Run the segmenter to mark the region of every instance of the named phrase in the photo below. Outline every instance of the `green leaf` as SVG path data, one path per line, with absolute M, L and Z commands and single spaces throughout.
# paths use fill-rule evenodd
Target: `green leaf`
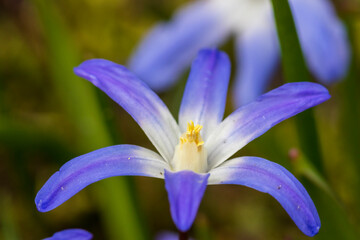
M 310 81 L 310 75 L 306 66 L 301 48 L 292 14 L 288 0 L 272 0 L 273 9 L 276 23 L 277 30 L 281 48 L 282 62 L 285 78 L 287 82 L 297 82 Z M 312 162 L 317 169 L 323 176 L 325 175 L 320 148 L 319 139 L 317 135 L 317 131 L 313 111 L 310 109 L 295 117 L 296 125 L 302 151 Z
M 47 61 L 51 76 L 54 81 L 55 87 L 74 126 L 74 136 L 78 138 L 78 146 L 79 153 L 85 153 L 92 150 L 113 144 L 105 123 L 96 94 L 95 89 L 91 84 L 86 81 L 75 76 L 72 69 L 80 63 L 78 53 L 74 48 L 67 31 L 61 20 L 55 7 L 53 1 L 41 0 L 32 0 L 39 14 L 40 19 L 44 32 L 44 37 L 48 52 Z M 100 182 L 94 186 L 96 197 L 99 202 L 109 239 L 144 239 L 144 230 L 142 229 L 130 191 L 130 190 L 125 178 L 112 178 Z
M 320 232 L 315 239 L 359 239 L 344 210 L 337 200 L 326 182 L 319 142 L 314 115 L 312 110 L 308 110 L 295 118 L 297 130 L 299 137 L 301 149 L 307 159 L 311 160 L 311 162 L 302 161 L 298 167 L 310 182 L 304 184 L 310 195 L 314 201 L 320 216 L 322 224 Z M 281 47 L 282 61 L 285 77 L 287 82 L 306 81 L 310 81 L 310 75 L 307 69 L 301 49 L 290 7 L 288 0 L 272 0 L 273 7 L 278 35 Z
M 1 235 L 1 239 L 6 240 L 18 240 L 20 239 L 17 232 L 18 227 L 16 222 L 14 218 L 14 208 L 13 203 L 14 201 L 10 199 L 10 197 L 4 194 L 3 193 L 0 197 L 1 226 L 0 231 Z

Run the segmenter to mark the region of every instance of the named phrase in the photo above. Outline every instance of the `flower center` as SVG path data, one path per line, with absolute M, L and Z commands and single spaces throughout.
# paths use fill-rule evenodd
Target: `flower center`
M 173 161 L 174 170 L 177 171 L 185 170 L 189 170 L 200 173 L 203 173 L 207 171 L 207 155 L 206 150 L 204 147 L 204 142 L 201 137 L 200 132 L 202 126 L 198 124 L 194 125 L 193 121 L 190 121 L 187 126 L 187 130 L 180 138 L 180 143 L 176 146 Z

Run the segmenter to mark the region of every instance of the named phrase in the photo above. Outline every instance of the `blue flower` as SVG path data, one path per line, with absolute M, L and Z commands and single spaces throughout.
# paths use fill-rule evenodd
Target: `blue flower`
M 91 240 L 92 238 L 92 234 L 82 229 L 65 229 L 67 230 L 60 231 L 56 233 L 51 237 L 42 240 Z
M 179 240 L 179 234 L 178 234 L 174 232 L 168 231 L 164 231 L 159 233 L 155 236 L 155 240 Z M 188 240 L 196 240 L 193 238 L 189 237 Z
M 270 80 L 280 61 L 280 52 L 270 0 L 200 0 L 181 8 L 170 22 L 157 25 L 143 40 L 131 58 L 129 64 L 130 69 L 156 91 L 162 91 L 173 85 L 180 76 L 188 67 L 200 48 L 217 46 L 224 42 L 230 35 L 235 35 L 237 66 L 234 87 L 232 88 L 235 105 L 240 106 L 252 101 L 266 90 Z M 325 84 L 330 84 L 342 78 L 346 74 L 349 63 L 349 46 L 347 36 L 344 27 L 337 17 L 331 3 L 327 0 L 290 0 L 289 2 L 293 13 L 303 51 L 309 68 L 319 81 Z
M 306 82 L 286 84 L 261 96 L 257 100 L 238 109 L 223 120 L 224 111 L 230 74 L 230 62 L 226 54 L 213 49 L 201 50 L 193 63 L 179 112 L 179 125 L 175 120 L 161 99 L 143 82 L 123 66 L 106 60 L 96 59 L 86 61 L 75 69 L 75 73 L 93 83 L 127 111 L 140 126 L 159 153 L 134 145 L 119 145 L 103 148 L 72 159 L 61 167 L 59 171 L 53 174 L 37 194 L 35 201 L 38 211 L 45 212 L 56 208 L 88 185 L 108 177 L 125 175 L 146 176 L 165 179 L 165 187 L 168 193 L 172 217 L 178 229 L 184 232 L 190 228 L 196 216 L 203 195 L 208 184 L 234 184 L 243 185 L 271 195 L 281 204 L 296 224 L 306 235 L 313 236 L 319 231 L 320 225 L 319 217 L 313 202 L 300 182 L 284 168 L 277 164 L 258 157 L 241 157 L 227 160 L 235 153 L 251 141 L 264 133 L 276 124 L 324 101 L 331 97 L 326 89 L 319 84 Z

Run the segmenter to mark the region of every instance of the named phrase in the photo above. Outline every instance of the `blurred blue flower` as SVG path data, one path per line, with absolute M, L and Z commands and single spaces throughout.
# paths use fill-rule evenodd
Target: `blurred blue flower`
M 177 233 L 169 231 L 164 231 L 159 233 L 155 236 L 155 240 L 179 240 L 179 235 Z M 190 237 L 188 240 L 195 240 L 195 239 Z
M 68 229 L 56 233 L 51 237 L 42 240 L 89 240 L 93 238 L 92 234 L 82 229 Z
M 162 23 L 153 28 L 143 40 L 129 61 L 129 68 L 156 91 L 162 91 L 173 85 L 188 67 L 200 48 L 218 46 L 234 33 L 235 37 L 237 67 L 235 84 L 232 89 L 235 105 L 239 106 L 252 101 L 266 90 L 270 80 L 280 60 L 280 52 L 270 0 L 202 0 L 191 3 L 179 10 L 171 21 L 167 23 Z M 331 3 L 327 0 L 289 0 L 294 17 L 303 51 L 309 68 L 320 82 L 330 84 L 342 78 L 346 74 L 349 63 L 349 45 L 344 27 L 337 17 Z
M 190 228 L 196 216 L 203 195 L 208 184 L 235 184 L 247 186 L 272 195 L 284 208 L 302 232 L 310 236 L 316 235 L 320 227 L 320 220 L 313 202 L 300 182 L 284 168 L 277 164 L 258 157 L 242 157 L 226 160 L 251 141 L 264 133 L 276 124 L 330 98 L 328 91 L 322 85 L 307 82 L 286 84 L 261 96 L 255 101 L 238 109 L 222 121 L 223 117 L 230 74 L 230 62 L 226 54 L 213 49 L 201 50 L 192 65 L 191 72 L 186 86 L 179 113 L 179 125 L 163 102 L 148 86 L 123 66 L 101 59 L 88 60 L 75 69 L 75 73 L 93 83 L 127 111 L 140 126 L 159 153 L 134 145 L 119 145 L 103 148 L 75 158 L 63 165 L 58 172 L 52 175 L 38 193 L 35 200 L 38 210 L 44 212 L 54 209 L 90 184 L 108 177 L 126 175 L 147 176 L 164 179 L 170 205 L 171 215 L 178 229 L 184 232 Z

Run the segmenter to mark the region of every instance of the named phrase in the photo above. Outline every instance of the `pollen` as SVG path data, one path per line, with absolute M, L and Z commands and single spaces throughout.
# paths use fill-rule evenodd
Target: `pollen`
M 187 130 L 180 138 L 180 143 L 193 142 L 195 142 L 198 147 L 202 146 L 204 143 L 204 142 L 201 137 L 200 132 L 203 127 L 204 126 L 202 126 L 198 124 L 194 125 L 194 122 L 190 120 L 190 121 L 187 125 Z

